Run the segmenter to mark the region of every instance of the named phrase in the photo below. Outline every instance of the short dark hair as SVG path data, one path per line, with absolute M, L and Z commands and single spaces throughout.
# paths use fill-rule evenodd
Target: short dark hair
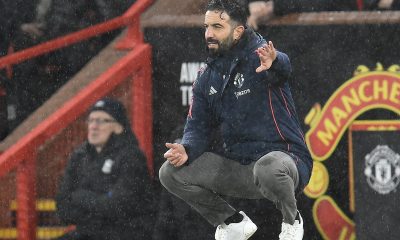
M 246 26 L 247 20 L 250 14 L 249 11 L 248 5 L 248 1 L 246 0 L 209 0 L 208 5 L 207 3 L 206 11 L 215 11 L 215 10 L 227 13 L 231 19 L 237 22 L 241 25 Z

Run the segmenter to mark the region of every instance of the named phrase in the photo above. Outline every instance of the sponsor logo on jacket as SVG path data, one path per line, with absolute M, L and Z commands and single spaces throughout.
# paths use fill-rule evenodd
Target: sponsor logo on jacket
M 237 99 L 238 98 L 241 96 L 251 93 L 250 89 L 246 89 L 246 90 L 239 91 L 234 93 Z

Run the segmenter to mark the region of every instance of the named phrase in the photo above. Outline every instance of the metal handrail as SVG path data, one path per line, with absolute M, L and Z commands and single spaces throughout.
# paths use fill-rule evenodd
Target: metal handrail
M 28 60 L 35 57 L 40 56 L 45 54 L 87 39 L 125 26 L 133 25 L 138 28 L 139 26 L 140 14 L 152 4 L 153 0 L 138 0 L 121 16 L 115 18 L 102 23 L 97 24 L 79 31 L 72 33 L 66 35 L 37 45 L 0 58 L 0 69 Z M 134 29 L 135 32 L 140 32 L 139 29 Z M 142 38 L 142 36 L 135 36 L 138 38 Z
M 35 207 L 36 187 L 36 161 L 37 149 L 49 139 L 73 122 L 76 118 L 84 113 L 88 107 L 96 101 L 99 96 L 104 96 L 112 89 L 123 82 L 125 78 L 134 72 L 137 79 L 133 83 L 132 101 L 136 102 L 132 107 L 136 114 L 132 115 L 134 119 L 132 125 L 137 135 L 140 145 L 148 158 L 148 167 L 152 160 L 152 143 L 151 84 L 151 49 L 149 45 L 144 43 L 139 22 L 141 13 L 152 4 L 153 0 L 137 0 L 134 5 L 121 16 L 79 31 L 0 58 L 0 69 L 7 67 L 56 50 L 101 34 L 126 26 L 128 27 L 124 38 L 117 44 L 117 48 L 124 49 L 133 49 L 111 68 L 107 70 L 94 81 L 67 102 L 59 109 L 48 117 L 0 155 L 0 178 L 16 168 L 16 190 L 17 194 L 16 199 L 18 204 L 17 215 L 17 222 L 18 240 L 36 240 L 36 211 Z

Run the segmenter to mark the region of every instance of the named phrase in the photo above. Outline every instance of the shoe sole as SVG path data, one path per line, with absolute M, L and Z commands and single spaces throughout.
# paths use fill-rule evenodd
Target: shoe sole
M 248 233 L 251 235 L 249 235 L 244 239 L 246 240 L 250 238 L 258 229 L 258 228 L 254 223 L 255 228 L 252 232 Z

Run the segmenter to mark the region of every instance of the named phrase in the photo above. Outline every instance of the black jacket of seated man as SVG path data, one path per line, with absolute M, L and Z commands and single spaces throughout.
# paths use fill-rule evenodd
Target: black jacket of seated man
M 113 124 L 99 119 L 91 119 L 93 113 L 102 112 L 101 107 L 91 111 L 88 119 L 89 139 L 73 152 L 68 164 L 56 198 L 59 218 L 66 224 L 76 225 L 76 230 L 65 235 L 59 239 L 89 240 L 106 240 L 149 239 L 148 233 L 151 229 L 153 224 L 152 199 L 152 184 L 146 166 L 146 158 L 138 147 L 138 143 L 129 126 L 125 114 L 116 113 L 114 119 L 112 114 L 107 114 L 108 109 L 112 113 L 116 106 L 107 107 L 110 103 L 106 101 L 106 115 L 111 121 L 118 118 L 117 122 L 124 122 L 124 130 L 121 134 L 111 133 L 108 140 L 100 152 L 90 142 L 90 127 L 107 127 L 99 125 Z

